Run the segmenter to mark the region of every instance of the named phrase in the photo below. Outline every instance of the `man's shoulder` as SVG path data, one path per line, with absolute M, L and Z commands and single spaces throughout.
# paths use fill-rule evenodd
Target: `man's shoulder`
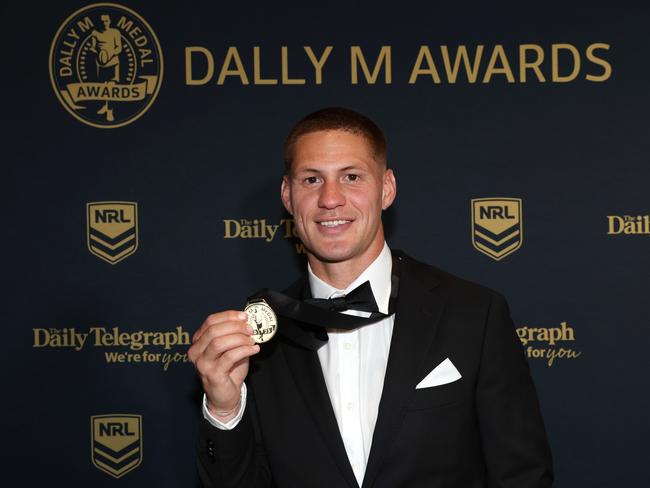
M 503 299 L 500 293 L 486 286 L 471 281 L 458 276 L 434 265 L 423 262 L 401 251 L 394 251 L 393 256 L 399 258 L 405 273 L 412 275 L 423 285 L 432 288 L 439 288 L 441 292 L 449 298 L 469 301 L 471 302 L 488 303 L 496 298 Z
M 483 303 L 492 301 L 495 297 L 502 300 L 504 299 L 501 294 L 486 286 L 471 281 L 458 276 L 434 265 L 423 262 L 400 250 L 392 250 L 393 260 L 398 259 L 399 272 L 408 275 L 408 279 L 414 279 L 423 286 L 430 288 L 439 287 L 448 296 L 454 298 L 461 298 L 472 301 L 477 301 Z M 286 295 L 296 298 L 304 298 L 305 294 L 309 294 L 309 288 L 307 274 L 305 273 L 283 290 Z

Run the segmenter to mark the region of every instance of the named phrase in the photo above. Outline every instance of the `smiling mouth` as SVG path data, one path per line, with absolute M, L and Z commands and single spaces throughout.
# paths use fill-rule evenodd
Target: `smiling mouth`
M 333 228 L 350 223 L 352 221 L 348 220 L 327 220 L 325 221 L 321 221 L 317 223 L 320 225 L 329 228 Z

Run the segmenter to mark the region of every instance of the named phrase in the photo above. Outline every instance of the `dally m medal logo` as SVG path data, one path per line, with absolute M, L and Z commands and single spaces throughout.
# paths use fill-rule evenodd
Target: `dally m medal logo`
M 87 204 L 87 242 L 89 251 L 96 256 L 111 264 L 116 264 L 137 251 L 138 240 L 137 202 L 92 202 Z
M 114 477 L 119 478 L 137 467 L 141 464 L 143 451 L 142 420 L 141 415 L 117 414 L 91 416 L 91 445 L 92 461 L 95 467 Z
M 498 261 L 506 257 L 520 248 L 523 241 L 522 200 L 517 198 L 483 198 L 471 200 L 472 216 L 472 239 L 473 245 L 477 250 Z
M 94 127 L 103 128 L 114 128 L 126 125 L 141 117 L 155 100 L 161 86 L 163 71 L 163 58 L 159 42 L 154 32 L 147 22 L 135 12 L 126 7 L 110 3 L 97 3 L 78 10 L 65 20 L 56 33 L 50 49 L 49 66 L 51 83 L 59 100 L 70 114 L 80 121 Z

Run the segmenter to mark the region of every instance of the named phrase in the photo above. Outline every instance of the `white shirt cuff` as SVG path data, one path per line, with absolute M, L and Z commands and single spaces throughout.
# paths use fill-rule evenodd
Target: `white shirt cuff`
M 203 395 L 202 410 L 204 418 L 214 427 L 221 430 L 232 430 L 238 425 L 242 418 L 245 410 L 247 391 L 246 383 L 242 383 L 240 394 L 240 404 L 238 413 L 235 417 L 226 423 L 222 422 L 213 416 L 209 411 L 207 407 L 207 399 L 205 394 Z

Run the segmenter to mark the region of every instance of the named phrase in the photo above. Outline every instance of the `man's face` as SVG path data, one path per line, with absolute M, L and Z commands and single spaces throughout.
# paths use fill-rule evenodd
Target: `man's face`
M 363 136 L 340 130 L 314 132 L 303 135 L 295 143 L 291 174 L 284 177 L 281 192 L 282 200 L 287 210 L 294 217 L 298 234 L 310 255 L 322 262 L 333 263 L 349 261 L 367 264 L 382 250 L 384 238 L 381 216 L 382 210 L 388 208 L 395 198 L 396 185 L 392 170 L 386 170 L 375 161 L 371 146 Z
M 110 22 L 110 17 L 106 16 L 102 16 L 101 19 L 102 23 L 103 23 L 105 28 L 108 29 L 110 25 L 111 21 Z

